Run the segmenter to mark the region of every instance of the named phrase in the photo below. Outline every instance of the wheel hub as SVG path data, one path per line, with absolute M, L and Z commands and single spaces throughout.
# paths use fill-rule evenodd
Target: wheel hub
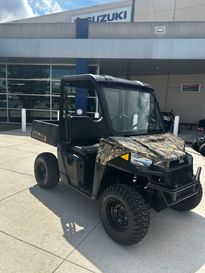
M 108 210 L 109 220 L 110 222 L 114 228 L 120 231 L 125 231 L 128 227 L 128 215 L 127 211 L 125 207 L 122 203 L 118 201 L 113 201 L 115 202 L 111 202 L 109 206 L 109 212 Z

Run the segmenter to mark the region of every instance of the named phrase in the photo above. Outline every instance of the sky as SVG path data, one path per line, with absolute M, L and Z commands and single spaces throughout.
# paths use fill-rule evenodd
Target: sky
M 0 0 L 0 23 L 31 17 L 48 14 L 52 13 L 59 12 L 66 10 L 76 9 L 76 8 L 89 6 L 103 4 L 101 3 L 116 2 L 120 0 L 85 0 L 87 1 L 79 0 Z

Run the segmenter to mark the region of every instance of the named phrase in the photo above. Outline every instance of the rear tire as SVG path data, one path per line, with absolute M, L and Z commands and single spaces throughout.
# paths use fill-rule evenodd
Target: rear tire
M 59 172 L 58 161 L 56 157 L 51 153 L 41 153 L 36 157 L 34 165 L 34 174 L 37 182 L 40 187 L 46 189 L 52 188 L 56 186 L 58 184 L 59 180 Z
M 205 144 L 202 144 L 199 149 L 200 154 L 204 156 L 205 156 Z
M 202 198 L 203 192 L 201 184 L 199 183 L 198 193 L 195 195 L 171 207 L 171 208 L 175 210 L 184 212 L 185 211 L 189 211 L 195 208 L 200 202 Z
M 198 140 L 194 140 L 192 144 L 192 149 L 198 152 L 199 152 L 199 147 L 197 141 Z
M 150 223 L 149 211 L 147 206 L 142 196 L 131 187 L 127 185 L 121 184 L 116 184 L 109 187 L 101 194 L 100 199 L 100 215 L 103 226 L 108 235 L 116 242 L 124 245 L 128 245 L 135 244 L 142 240 L 145 236 L 148 231 Z

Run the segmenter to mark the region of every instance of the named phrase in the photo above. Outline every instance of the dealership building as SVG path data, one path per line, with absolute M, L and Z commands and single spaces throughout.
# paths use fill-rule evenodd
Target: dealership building
M 203 0 L 129 0 L 73 10 L 0 24 L 0 121 L 11 122 L 21 122 L 21 109 L 26 108 L 28 123 L 35 119 L 57 119 L 60 80 L 63 75 L 79 73 L 97 73 L 104 74 L 141 81 L 151 84 L 154 88 L 162 111 L 173 109 L 174 113 L 180 116 L 181 123 L 194 124 L 205 117 L 205 4 Z

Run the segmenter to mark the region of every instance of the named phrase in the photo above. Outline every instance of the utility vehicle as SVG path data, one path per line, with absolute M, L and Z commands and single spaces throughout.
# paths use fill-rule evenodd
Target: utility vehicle
M 85 74 L 87 75 L 79 75 L 65 76 L 61 81 L 60 106 L 60 114 L 59 121 L 34 121 L 31 136 L 36 139 L 57 147 L 57 159 L 52 153 L 42 153 L 37 156 L 34 166 L 35 177 L 39 186 L 45 189 L 52 188 L 58 184 L 59 180 L 64 181 L 93 200 L 99 200 L 99 208 L 101 220 L 105 230 L 112 239 L 121 244 L 134 244 L 140 241 L 146 235 L 150 224 L 149 209 L 152 207 L 158 211 L 168 207 L 181 211 L 187 211 L 192 209 L 200 203 L 202 196 L 202 188 L 200 182 L 201 167 L 198 168 L 196 175 L 193 174 L 193 165 L 192 156 L 186 153 L 184 141 L 164 131 L 162 119 L 157 101 L 152 87 L 137 81 L 130 81 L 109 76 Z
M 200 153 L 201 155 L 205 156 L 205 119 L 203 119 L 199 121 L 198 130 L 201 133 L 200 136 L 195 139 L 192 144 L 192 148 L 196 151 Z
M 174 120 L 175 116 L 172 108 L 169 112 L 161 112 L 164 125 L 165 130 L 168 131 L 169 131 L 169 130 L 173 132 L 174 124 Z

